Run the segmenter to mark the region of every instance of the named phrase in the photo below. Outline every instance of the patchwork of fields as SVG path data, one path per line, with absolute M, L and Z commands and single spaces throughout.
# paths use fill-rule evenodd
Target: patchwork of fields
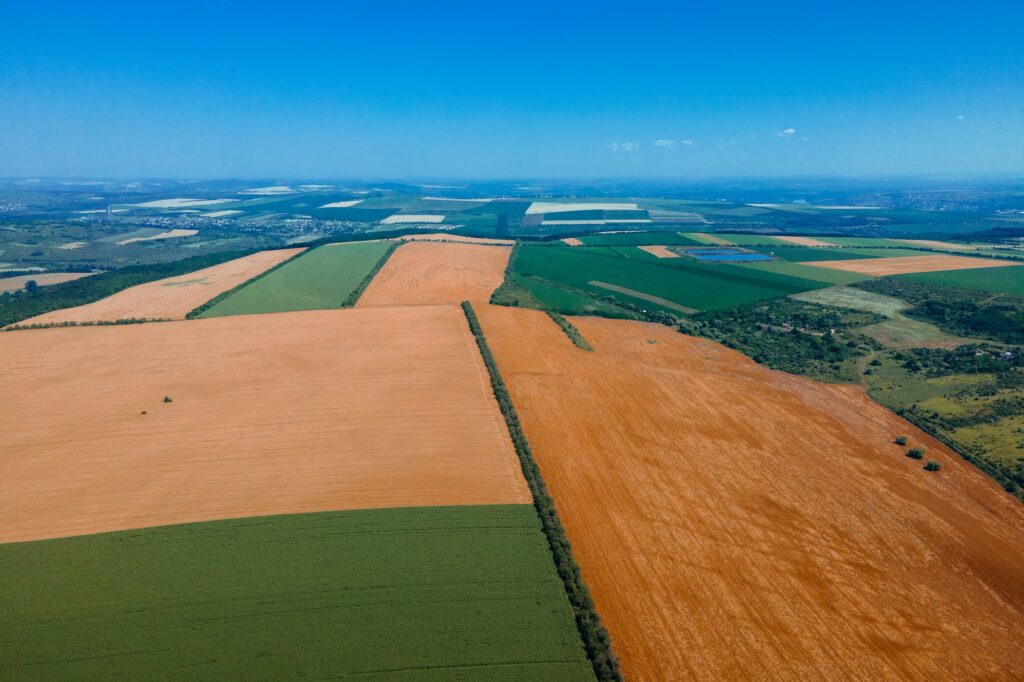
M 580 580 L 588 584 L 627 679 L 988 678 L 1024 674 L 1024 508 L 971 464 L 851 386 L 826 385 L 768 369 L 715 342 L 682 335 L 672 326 L 597 318 L 549 316 L 540 310 L 665 320 L 697 334 L 713 315 L 737 317 L 747 327 L 828 349 L 894 408 L 910 393 L 953 420 L 955 394 L 941 377 L 913 375 L 878 348 L 945 351 L 967 341 L 946 332 L 971 318 L 926 322 L 885 288 L 904 279 L 1019 294 L 1024 284 L 1013 262 L 928 252 L 928 241 L 673 232 L 612 232 L 532 242 L 474 238 L 443 231 L 256 253 L 197 271 L 128 288 L 96 302 L 39 315 L 23 324 L 173 318 L 165 323 L 0 332 L 0 411 L 10 422 L 0 433 L 0 568 L 10 588 L 0 591 L 1 669 L 23 679 L 330 677 L 417 680 L 594 680 L 596 616 Z M 645 220 L 636 204 L 425 198 L 396 209 L 383 197 L 313 196 L 276 186 L 214 209 L 295 211 L 312 216 L 397 222 L 442 214 L 505 225 L 510 215 L 540 224 Z M 664 200 L 653 211 L 683 215 L 818 215 L 828 207 L 718 204 Z M 1018 377 L 1009 365 L 975 378 L 972 410 L 1005 409 Z M 458 302 L 472 300 L 498 364 L 478 348 Z M 928 472 L 892 440 L 905 435 L 942 468 Z M 703 262 L 692 249 L 753 257 L 764 262 Z M 963 438 L 993 439 L 991 420 L 964 427 Z M 546 501 L 544 480 L 573 547 L 571 553 Z M 751 358 L 780 351 L 747 339 Z M 1020 431 L 999 434 L 1010 452 Z
M 146 283 L 130 288 L 91 304 L 51 312 L 22 321 L 21 325 L 97 322 L 125 319 L 183 319 L 189 312 L 218 295 L 235 287 L 301 252 L 301 247 L 260 252 L 187 274 Z
M 604 622 L 610 630 L 627 679 L 732 678 L 974 678 L 1024 672 L 1024 509 L 972 466 L 852 388 L 832 387 L 768 370 L 713 342 L 685 337 L 664 326 L 591 318 L 571 319 L 596 352 L 581 352 L 543 313 L 490 306 L 477 311 Z M 939 475 L 928 473 L 891 441 L 906 433 L 944 467 Z
M 320 309 L 340 307 L 386 253 L 391 244 L 385 241 L 327 244 L 308 252 L 259 279 L 241 288 L 203 312 L 200 317 L 215 317 L 232 315 Z

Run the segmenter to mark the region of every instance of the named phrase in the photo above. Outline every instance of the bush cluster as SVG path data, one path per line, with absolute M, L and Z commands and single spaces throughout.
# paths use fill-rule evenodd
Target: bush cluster
M 471 304 L 464 300 L 462 307 L 491 379 L 493 392 L 504 417 L 539 516 L 552 553 L 557 572 L 564 584 L 587 655 L 598 680 L 622 680 L 618 662 L 612 650 L 610 637 L 601 623 L 592 599 L 572 554 L 571 547 L 533 455 L 507 389 Z

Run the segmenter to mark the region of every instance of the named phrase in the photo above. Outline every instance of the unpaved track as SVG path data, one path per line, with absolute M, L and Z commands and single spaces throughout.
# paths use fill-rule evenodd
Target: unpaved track
M 464 300 L 486 301 L 503 280 L 511 249 L 492 245 L 453 243 L 440 243 L 420 241 L 403 244 L 388 260 L 359 299 L 356 307 L 440 304 L 456 304 Z
M 1020 266 L 1020 263 L 994 259 L 947 255 L 927 255 L 904 257 L 860 259 L 829 261 L 810 261 L 802 264 L 805 265 L 840 270 L 875 276 L 882 276 L 926 272 L 1014 266 Z
M 765 369 L 732 350 L 655 325 L 593 318 L 571 318 L 597 352 L 579 351 L 542 312 L 479 305 L 475 306 L 605 625 L 609 628 L 627 679 L 1020 679 L 1024 673 L 1024 507 L 976 469 L 863 395 L 858 388 L 829 386 Z M 927 457 L 943 463 L 941 473 L 927 473 L 890 440 L 903 432 L 928 448 Z
M 65 328 L 0 333 L 0 416 L 0 543 L 204 520 L 352 508 L 530 502 L 530 498 L 483 365 L 461 311 L 452 305 L 408 308 L 296 312 L 124 326 Z
M 264 251 L 182 275 L 137 285 L 90 304 L 54 311 L 19 322 L 18 325 L 44 324 L 68 322 L 93 322 L 135 318 L 160 319 L 182 319 L 192 310 L 222 293 L 231 289 L 304 250 L 300 248 Z

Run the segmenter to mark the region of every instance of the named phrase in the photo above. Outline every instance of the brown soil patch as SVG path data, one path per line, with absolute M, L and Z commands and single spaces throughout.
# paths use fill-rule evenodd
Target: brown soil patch
M 530 498 L 483 365 L 461 311 L 452 305 L 401 309 L 334 310 L 229 317 L 145 325 L 45 329 L 0 334 L 0 415 L 0 543 L 214 519 L 355 508 L 530 502 Z
M 406 235 L 400 238 L 405 241 L 442 241 L 475 244 L 484 244 L 512 246 L 516 242 L 513 240 L 481 238 L 457 235 L 441 232 L 440 233 L 420 234 Z
M 668 249 L 664 246 L 656 245 L 653 246 L 649 245 L 643 245 L 636 247 L 659 258 L 679 258 L 678 254 Z
M 7 278 L 0 278 L 0 292 L 13 291 L 23 289 L 26 282 L 32 280 L 36 281 L 39 286 L 45 286 L 75 280 L 89 275 L 94 273 L 39 273 L 41 274 L 19 276 Z
M 592 318 L 571 318 L 597 352 L 581 353 L 542 312 L 478 305 L 478 312 L 532 446 L 628 679 L 945 679 L 1018 678 L 1024 675 L 1024 507 L 972 466 L 851 387 L 829 386 L 765 369 L 734 351 L 657 325 Z M 890 441 L 904 432 L 944 466 L 939 474 L 927 473 Z
M 1019 266 L 1019 263 L 1000 260 L 949 255 L 929 255 L 905 257 L 857 259 L 830 261 L 805 262 L 804 265 L 840 270 L 875 276 L 882 276 L 924 272 L 1014 266 Z
M 229 290 L 302 251 L 301 247 L 260 252 L 187 274 L 137 285 L 90 304 L 54 311 L 22 321 L 17 325 L 46 324 L 51 323 L 113 321 L 131 318 L 164 319 L 183 319 L 189 312 L 223 292 Z
M 577 238 L 564 238 L 560 240 L 568 246 L 584 246 L 584 242 Z
M 492 245 L 426 242 L 412 242 L 399 247 L 372 281 L 358 301 L 357 307 L 457 303 L 464 300 L 487 301 L 495 289 L 501 285 L 511 249 Z
M 833 247 L 838 245 L 830 242 L 809 237 L 791 236 L 773 235 L 774 238 L 783 241 L 798 245 L 812 247 Z

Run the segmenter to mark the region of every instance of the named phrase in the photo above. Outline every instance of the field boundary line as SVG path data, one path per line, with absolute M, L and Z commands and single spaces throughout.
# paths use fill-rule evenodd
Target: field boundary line
M 350 293 L 342 304 L 341 308 L 351 307 L 355 306 L 359 299 L 373 280 L 389 259 L 394 252 L 402 245 L 409 242 L 402 240 L 395 240 L 391 245 L 378 260 L 374 266 L 357 286 Z
M 574 345 L 582 350 L 592 352 L 593 348 L 579 330 L 565 317 L 559 312 L 552 310 L 546 310 L 547 314 L 562 330 Z
M 471 303 L 463 300 L 461 306 L 490 377 L 494 395 L 504 418 L 530 490 L 544 533 L 547 538 L 557 573 L 563 582 L 588 659 L 598 680 L 622 680 L 618 661 L 613 651 L 610 636 L 602 624 L 591 596 L 572 553 L 571 546 L 521 425 L 512 400 Z
M 314 250 L 306 248 L 300 251 L 291 257 L 284 260 L 270 268 L 243 282 L 227 291 L 221 293 L 187 313 L 184 319 L 194 319 L 220 302 L 254 282 L 266 276 L 287 264 Z

